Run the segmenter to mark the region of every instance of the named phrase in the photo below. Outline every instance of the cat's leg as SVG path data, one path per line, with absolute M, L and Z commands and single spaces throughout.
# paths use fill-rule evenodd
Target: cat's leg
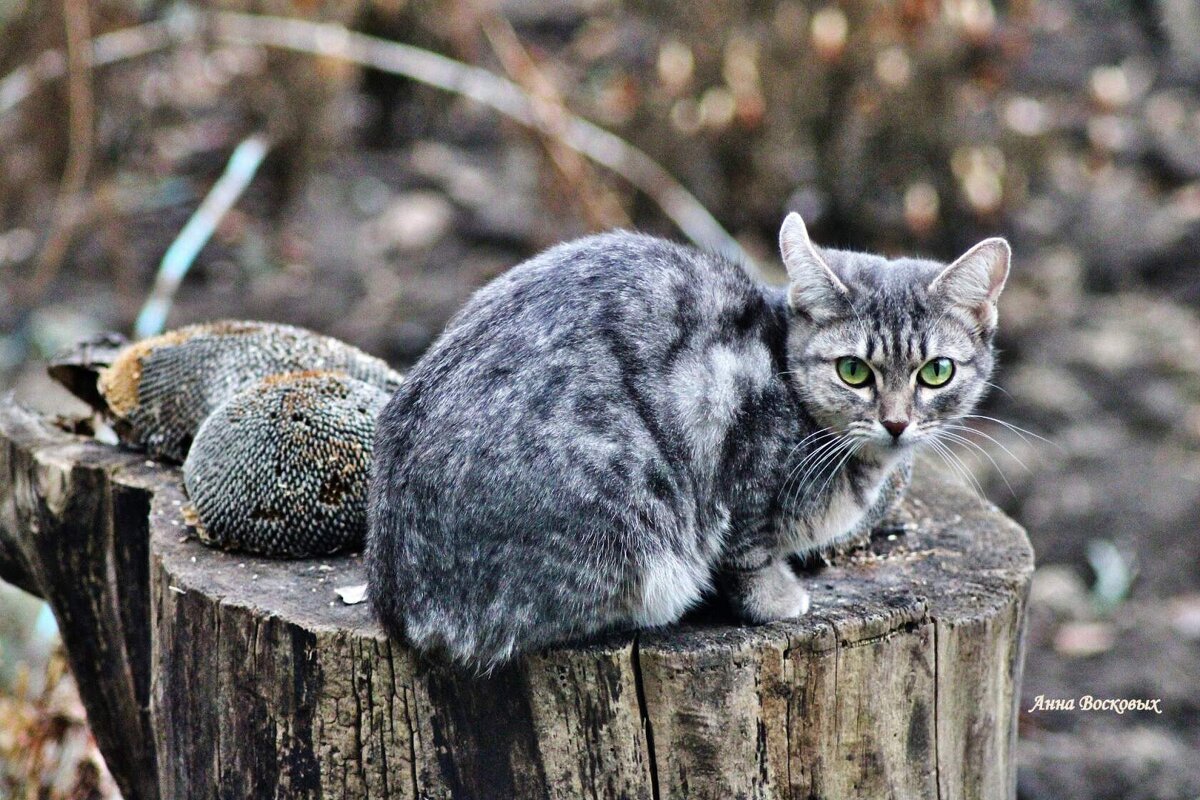
M 762 623 L 799 617 L 809 610 L 810 598 L 801 581 L 791 568 L 786 558 L 768 557 L 763 562 L 761 557 L 756 565 L 749 559 L 726 565 L 721 576 L 721 589 L 734 613 L 741 618 L 753 622 Z
M 911 482 L 912 470 L 912 464 L 911 459 L 906 459 L 887 476 L 876 500 L 865 516 L 865 522 L 870 528 L 874 528 L 895 514 Z
M 911 460 L 906 460 L 895 468 L 885 477 L 874 502 L 866 511 L 859 522 L 838 539 L 850 539 L 869 534 L 877 528 L 894 519 L 911 481 L 912 467 Z

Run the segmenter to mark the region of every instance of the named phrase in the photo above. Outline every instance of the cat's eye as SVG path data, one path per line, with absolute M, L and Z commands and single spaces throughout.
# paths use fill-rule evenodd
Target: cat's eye
M 950 381 L 954 374 L 954 363 L 951 359 L 944 357 L 937 357 L 925 363 L 918 372 L 918 381 L 923 385 L 936 388 L 944 385 Z
M 868 384 L 872 378 L 872 372 L 869 366 L 861 359 L 851 356 L 847 356 L 837 359 L 836 366 L 838 375 L 845 383 L 853 387 L 858 387 Z

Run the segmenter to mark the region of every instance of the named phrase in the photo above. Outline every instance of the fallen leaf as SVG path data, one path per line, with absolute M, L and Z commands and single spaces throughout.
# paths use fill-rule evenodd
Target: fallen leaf
M 367 584 L 363 584 L 346 586 L 336 588 L 335 591 L 342 600 L 344 604 L 351 605 L 362 603 L 366 598 Z

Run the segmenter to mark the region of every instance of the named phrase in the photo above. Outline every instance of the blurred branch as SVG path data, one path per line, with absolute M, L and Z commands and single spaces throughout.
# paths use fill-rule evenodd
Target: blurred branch
M 96 68 L 162 50 L 187 31 L 177 30 L 174 25 L 162 20 L 97 36 L 91 43 L 90 66 Z M 63 77 L 67 71 L 67 63 L 62 52 L 48 51 L 39 56 L 33 63 L 20 67 L 0 80 L 0 116 L 9 111 L 28 97 L 39 84 Z M 87 5 L 66 0 L 66 7 Z
M 235 148 L 225 169 L 164 255 L 152 290 L 135 323 L 135 335 L 141 339 L 161 332 L 175 295 L 183 279 L 221 221 L 249 185 L 269 150 L 269 144 L 265 136 L 257 135 L 244 140 Z
M 90 41 L 90 4 L 61 0 L 66 37 L 69 135 L 67 158 L 49 232 L 30 281 L 26 288 L 26 303 L 32 307 L 56 276 L 76 230 L 80 215 L 81 198 L 91 166 L 94 135 L 94 100 L 92 84 Z
M 488 71 L 415 47 L 349 31 L 340 25 L 228 12 L 213 14 L 217 38 L 223 41 L 248 45 L 267 46 L 346 60 L 383 72 L 398 75 L 469 98 L 561 142 L 565 146 L 617 174 L 652 199 L 689 239 L 699 246 L 717 252 L 750 268 L 756 263 L 708 211 L 681 183 L 648 155 L 612 133 L 564 110 L 553 125 L 536 112 L 535 103 L 521 86 Z
M 757 264 L 689 191 L 649 155 L 608 131 L 565 110 L 546 117 L 536 111 L 536 101 L 518 84 L 479 68 L 412 46 L 352 32 L 339 25 L 221 11 L 211 16 L 217 39 L 226 43 L 266 46 L 341 59 L 465 96 L 545 135 L 615 173 L 653 200 L 691 242 L 752 268 Z M 93 41 L 91 65 L 95 67 L 154 52 L 196 34 L 191 15 L 185 14 L 170 19 L 104 35 Z M 42 54 L 34 65 L 22 67 L 0 81 L 0 115 L 22 102 L 39 82 L 59 77 L 66 71 L 61 54 L 53 51 Z
M 523 88 L 529 97 L 531 110 L 537 119 L 536 132 L 543 147 L 549 156 L 564 186 L 566 195 L 572 200 L 593 230 L 629 225 L 631 221 L 615 197 L 600 184 L 589 165 L 579 152 L 565 145 L 562 140 L 568 114 L 562 97 L 557 88 L 538 67 L 507 20 L 497 14 L 487 14 L 481 24 L 485 35 L 508 76 Z
M 94 141 L 94 100 L 90 73 L 96 68 L 166 49 L 176 38 L 194 35 L 195 26 L 159 21 L 100 35 L 90 40 L 89 4 L 63 0 L 67 53 L 50 50 L 42 53 L 31 63 L 18 68 L 0 80 L 0 117 L 15 108 L 41 84 L 64 77 L 68 77 L 69 117 L 69 150 L 50 230 L 31 278 L 24 290 L 27 305 L 32 305 L 54 279 L 75 231 L 91 216 L 91 204 L 82 197 L 91 163 Z

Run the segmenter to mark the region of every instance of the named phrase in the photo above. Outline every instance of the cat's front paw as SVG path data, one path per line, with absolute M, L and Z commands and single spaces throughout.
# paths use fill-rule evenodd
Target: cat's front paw
M 806 613 L 810 605 L 810 596 L 785 559 L 779 559 L 742 579 L 738 596 L 732 599 L 735 610 L 748 621 L 763 623 L 798 617 Z

